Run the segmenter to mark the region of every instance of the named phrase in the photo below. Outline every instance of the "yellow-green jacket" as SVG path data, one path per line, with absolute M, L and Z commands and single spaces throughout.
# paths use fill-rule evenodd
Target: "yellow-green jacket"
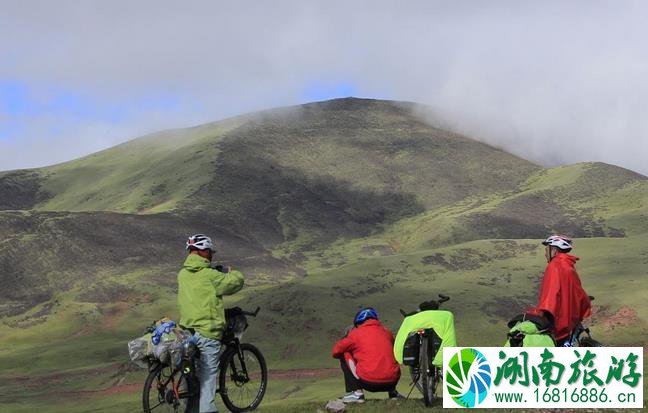
M 223 273 L 211 268 L 209 261 L 196 254 L 190 254 L 185 261 L 181 270 L 178 275 L 178 304 L 180 315 L 180 325 L 186 328 L 191 328 L 205 337 L 218 340 L 222 338 L 223 331 L 225 327 L 225 316 L 222 296 L 234 294 L 242 289 L 244 282 L 243 273 L 233 270 L 228 273 Z
M 442 340 L 441 348 L 436 355 L 433 364 L 438 366 L 442 366 L 443 356 L 443 347 L 457 347 L 453 313 L 443 310 L 429 310 L 419 312 L 404 319 L 397 334 L 394 345 L 394 355 L 397 361 L 401 364 L 403 363 L 403 350 L 405 342 L 409 333 L 421 329 L 426 329 L 433 328 L 435 332 Z

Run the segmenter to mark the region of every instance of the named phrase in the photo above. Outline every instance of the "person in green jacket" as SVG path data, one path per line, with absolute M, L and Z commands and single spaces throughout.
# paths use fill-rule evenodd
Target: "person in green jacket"
M 178 275 L 178 303 L 181 327 L 193 331 L 199 349 L 201 353 L 199 378 L 200 382 L 200 390 L 199 413 L 210 413 L 217 412 L 215 398 L 222 336 L 226 324 L 223 300 L 223 296 L 234 294 L 242 289 L 244 282 L 243 274 L 228 267 L 216 269 L 211 268 L 211 262 L 215 251 L 211 239 L 203 234 L 190 236 L 185 246 L 189 253 Z
M 396 336 L 393 349 L 396 360 L 403 365 L 403 349 L 409 333 L 424 329 L 432 328 L 438 336 L 442 339 L 441 346 L 432 363 L 437 366 L 442 366 L 443 358 L 443 348 L 457 346 L 454 322 L 454 317 L 451 312 L 443 310 L 438 310 L 439 305 L 436 301 L 422 302 L 419 306 L 420 311 L 414 314 L 407 316 L 403 321 Z

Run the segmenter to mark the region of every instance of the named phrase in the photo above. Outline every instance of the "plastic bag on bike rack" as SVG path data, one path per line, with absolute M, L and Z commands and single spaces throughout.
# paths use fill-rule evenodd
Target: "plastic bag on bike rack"
M 172 366 L 179 367 L 182 363 L 188 349 L 188 344 L 193 336 L 189 331 L 182 330 L 177 328 L 174 332 L 176 336 L 176 340 L 174 345 L 170 347 L 169 352 L 170 359 L 170 363 Z
M 146 358 L 152 354 L 152 347 L 150 344 L 150 334 L 137 338 L 128 342 L 129 357 L 132 362 L 138 366 L 143 368 L 147 367 Z
M 184 356 L 185 344 L 192 336 L 190 332 L 179 329 L 174 329 L 171 333 L 163 334 L 160 340 L 159 344 L 155 345 L 153 349 L 153 355 L 162 362 L 174 366 L 179 366 Z
M 171 353 L 179 344 L 177 337 L 172 333 L 166 333 L 161 336 L 159 344 L 153 346 L 153 356 L 161 362 L 166 364 L 171 362 Z
M 169 350 L 170 362 L 171 366 L 178 367 L 181 365 L 184 355 L 184 346 L 180 343 L 176 343 L 178 344 Z

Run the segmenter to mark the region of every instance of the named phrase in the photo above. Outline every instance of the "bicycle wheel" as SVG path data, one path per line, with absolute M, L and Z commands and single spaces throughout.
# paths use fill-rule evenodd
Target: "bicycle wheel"
M 168 365 L 160 364 L 150 371 L 145 381 L 143 392 L 143 407 L 144 413 L 158 412 L 171 413 L 184 413 L 187 405 L 187 384 L 183 375 L 177 370 L 173 370 Z M 176 390 L 180 392 L 180 398 L 176 394 Z
M 233 412 L 242 412 L 256 409 L 262 401 L 267 388 L 267 369 L 264 357 L 256 347 L 250 344 L 240 344 L 240 355 L 235 347 L 228 348 L 221 358 L 219 381 L 221 398 L 228 409 Z
M 440 375 L 437 370 L 437 367 L 432 364 L 432 361 L 429 357 L 429 341 L 428 337 L 423 337 L 421 341 L 420 360 L 419 368 L 420 370 L 420 386 L 417 385 L 422 392 L 424 397 L 424 404 L 430 408 L 436 399 L 436 390 L 439 380 Z

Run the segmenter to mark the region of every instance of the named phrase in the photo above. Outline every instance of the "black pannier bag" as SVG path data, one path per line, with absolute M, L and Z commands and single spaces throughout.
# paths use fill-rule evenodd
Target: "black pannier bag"
M 420 336 L 417 330 L 410 333 L 405 341 L 403 351 L 403 364 L 410 366 L 418 366 L 420 353 Z M 443 340 L 438 336 L 434 330 L 435 329 L 425 329 L 424 335 L 428 340 L 428 359 L 431 363 L 440 349 Z
M 419 364 L 420 341 L 419 335 L 416 331 L 409 333 L 405 341 L 403 351 L 403 364 L 410 366 L 415 366 Z

